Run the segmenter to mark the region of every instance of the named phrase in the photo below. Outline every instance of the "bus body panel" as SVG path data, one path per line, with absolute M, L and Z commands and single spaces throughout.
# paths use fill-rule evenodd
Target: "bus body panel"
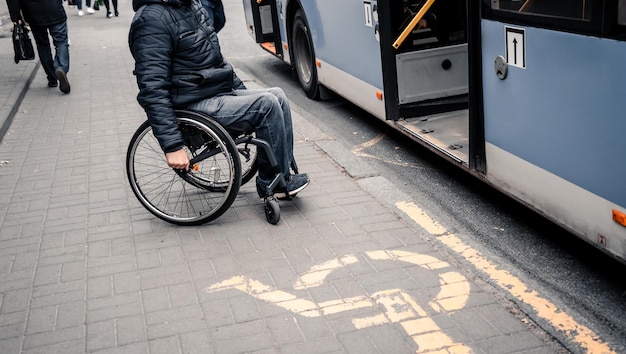
M 482 21 L 482 56 L 485 138 L 488 147 L 486 156 L 488 179 L 505 188 L 513 195 L 565 225 L 593 242 L 598 242 L 599 234 L 608 238 L 610 252 L 626 258 L 626 228 L 612 221 L 612 208 L 626 213 L 626 189 L 619 186 L 626 180 L 623 135 L 626 130 L 626 100 L 621 97 L 626 90 L 626 72 L 620 67 L 626 57 L 626 47 L 623 42 L 613 40 L 529 27 L 522 28 L 493 21 Z M 515 47 L 524 50 L 523 67 L 508 65 L 506 78 L 502 80 L 495 75 L 494 62 L 496 56 L 507 56 L 506 32 L 512 28 L 515 33 L 524 33 L 524 47 Z M 507 153 L 507 158 L 492 152 L 500 150 Z M 510 160 L 520 162 L 513 167 Z
M 383 89 L 382 77 L 380 47 L 375 31 L 376 22 L 374 18 L 373 8 L 377 3 L 359 0 L 344 0 L 340 1 L 328 0 L 302 0 L 301 3 L 308 22 L 315 51 L 316 58 L 372 86 Z M 332 82 L 320 82 L 332 89 Z M 322 71 L 325 69 L 322 65 L 317 71 Z
M 385 109 L 384 100 L 376 98 L 376 93 L 379 89 L 358 78 L 351 75 L 340 69 L 335 67 L 328 63 L 320 60 L 322 70 L 317 71 L 320 82 L 324 82 L 325 86 L 337 92 L 341 92 L 341 96 L 354 103 L 369 113 L 383 120 L 385 119 Z
M 622 261 L 626 258 L 626 228 L 612 220 L 611 213 L 613 209 L 625 211 L 624 207 L 611 202 L 518 157 L 492 144 L 486 143 L 486 153 L 488 160 L 488 173 L 485 177 L 488 183 L 523 203 L 552 221 L 593 245 Z

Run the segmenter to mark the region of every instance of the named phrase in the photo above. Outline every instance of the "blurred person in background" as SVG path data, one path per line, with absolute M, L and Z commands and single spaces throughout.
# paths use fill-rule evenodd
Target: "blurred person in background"
M 76 5 L 78 9 L 78 16 L 82 16 L 84 15 L 83 8 L 83 4 L 82 0 L 76 0 Z M 94 14 L 95 12 L 91 4 L 91 0 L 86 0 L 87 9 L 87 13 L 90 14 Z M 98 0 L 93 0 L 96 1 Z
M 111 7 L 110 3 L 112 2 L 115 17 L 119 16 L 118 7 L 118 0 L 104 0 L 104 4 L 106 8 L 107 12 L 106 16 L 107 18 L 111 18 L 112 16 Z
M 67 17 L 62 0 L 7 0 L 11 21 L 15 24 L 28 23 L 36 43 L 37 50 L 40 62 L 47 76 L 49 87 L 55 87 L 59 86 L 61 92 L 68 94 L 70 91 L 70 84 L 67 77 L 70 68 Z M 53 58 L 50 42 L 51 36 L 55 49 L 55 54 Z

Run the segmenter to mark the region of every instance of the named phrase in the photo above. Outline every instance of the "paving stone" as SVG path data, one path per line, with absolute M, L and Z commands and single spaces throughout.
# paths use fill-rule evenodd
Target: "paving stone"
M 94 351 L 115 347 L 116 340 L 115 329 L 115 320 L 104 320 L 106 321 L 93 322 L 87 324 L 87 351 L 91 352 Z
M 172 336 L 170 337 L 154 339 L 149 342 L 150 346 L 150 354 L 158 354 L 160 353 L 165 354 L 169 354 L 180 353 L 180 345 L 177 336 Z
M 63 343 L 70 342 L 75 343 L 85 338 L 85 326 L 83 325 L 53 331 L 44 332 L 28 335 L 24 338 L 23 350 L 27 350 L 48 346 L 54 346 L 63 345 Z
M 495 354 L 517 352 L 529 350 L 536 350 L 545 346 L 545 343 L 541 342 L 538 338 L 531 333 L 526 331 L 513 333 L 502 336 L 495 336 L 491 338 L 480 340 L 475 342 L 476 347 L 483 352 L 489 354 Z
M 140 342 L 144 342 L 147 340 L 147 336 L 145 324 L 143 316 L 139 315 L 131 316 L 117 318 L 115 322 L 117 339 L 117 344 L 120 346 L 124 346 L 128 344 Z

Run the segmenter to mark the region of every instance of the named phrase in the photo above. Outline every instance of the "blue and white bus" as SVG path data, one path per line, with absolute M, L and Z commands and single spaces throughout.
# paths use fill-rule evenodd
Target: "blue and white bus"
M 243 0 L 248 29 L 253 38 L 266 50 L 292 66 L 307 96 L 315 99 L 324 98 L 330 92 L 337 93 L 447 159 L 621 261 L 626 263 L 626 0 Z

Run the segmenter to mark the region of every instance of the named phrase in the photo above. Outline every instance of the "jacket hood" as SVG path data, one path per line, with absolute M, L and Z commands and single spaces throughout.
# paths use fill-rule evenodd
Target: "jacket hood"
M 133 9 L 135 12 L 141 7 L 145 5 L 152 4 L 160 4 L 160 3 L 168 5 L 173 7 L 177 7 L 190 4 L 192 0 L 133 0 Z

